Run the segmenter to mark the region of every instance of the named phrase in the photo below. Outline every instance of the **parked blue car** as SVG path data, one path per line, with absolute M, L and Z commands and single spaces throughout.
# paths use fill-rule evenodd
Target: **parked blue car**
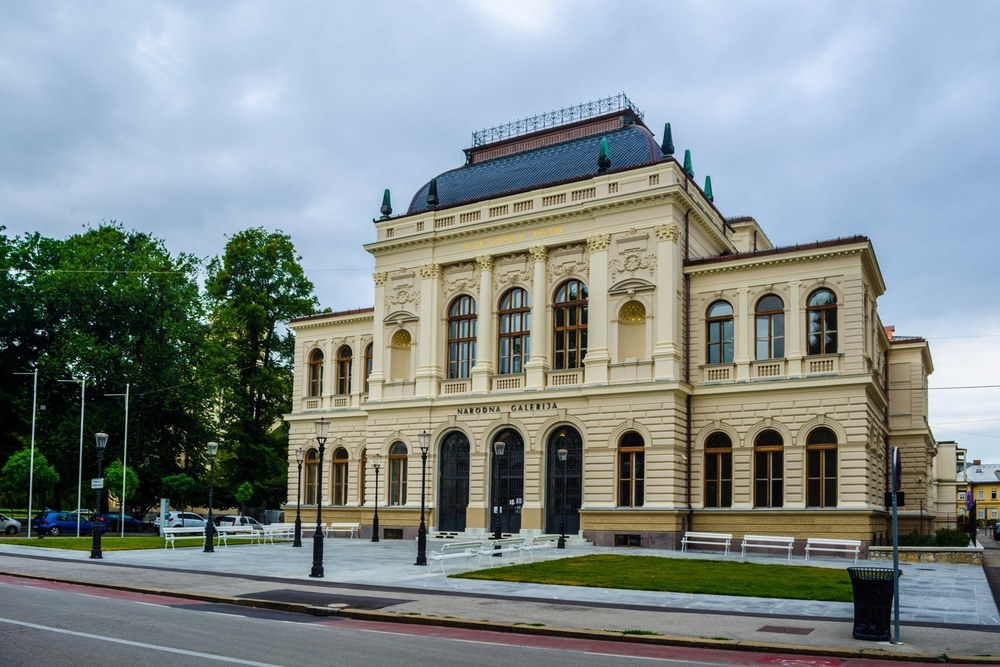
M 120 514 L 116 512 L 105 513 L 100 515 L 100 519 L 103 523 L 106 531 L 120 532 L 119 519 Z M 125 532 L 140 532 L 145 530 L 146 526 L 144 522 L 131 516 L 126 514 L 124 517 L 124 528 Z
M 77 513 L 56 511 L 46 509 L 39 513 L 31 522 L 32 528 L 39 536 L 44 535 L 56 536 L 64 534 L 76 535 L 77 527 Z M 92 521 L 81 516 L 79 524 L 81 535 L 92 533 L 94 525 Z M 106 527 L 101 523 L 101 529 L 102 533 L 106 531 Z

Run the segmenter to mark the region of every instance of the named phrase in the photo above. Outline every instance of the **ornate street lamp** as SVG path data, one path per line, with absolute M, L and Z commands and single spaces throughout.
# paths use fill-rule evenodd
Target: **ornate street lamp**
M 207 449 L 210 460 L 210 480 L 208 506 L 208 517 L 205 530 L 205 539 L 204 552 L 214 552 L 214 544 L 215 526 L 213 518 L 213 502 L 214 480 L 214 461 L 219 447 L 218 442 L 207 442 Z
M 425 521 L 425 496 L 426 464 L 428 452 L 430 444 L 430 434 L 424 431 L 418 435 L 419 445 L 421 451 L 422 461 L 421 494 L 421 504 L 420 523 L 418 531 L 418 553 L 415 565 L 422 566 L 427 566 L 426 549 L 426 545 L 427 533 Z
M 95 434 L 98 461 L 97 474 L 98 483 L 95 490 L 96 497 L 95 504 L 96 510 L 100 515 L 101 509 L 101 488 L 103 488 L 102 465 L 103 453 L 107 443 L 108 438 L 108 434 L 104 433 Z M 101 522 L 96 518 L 94 519 L 92 533 L 92 548 L 90 556 L 91 559 L 102 559 L 101 534 Z
M 375 478 L 374 513 L 372 527 L 372 533 L 371 542 L 380 542 L 379 533 L 378 502 L 379 496 L 379 473 L 381 465 L 381 455 L 377 453 L 372 456 L 372 464 L 375 471 Z
M 300 512 L 302 492 L 301 491 L 302 469 L 304 458 L 304 449 L 300 446 L 296 451 L 296 458 L 298 469 L 298 479 L 297 496 L 296 515 L 294 531 L 293 547 L 302 547 L 301 534 L 301 516 Z
M 493 539 L 502 539 L 502 532 L 500 516 L 500 501 L 499 486 L 500 470 L 499 472 L 500 463 L 498 459 L 502 459 L 505 449 L 505 441 L 498 440 L 493 443 L 494 457 L 493 468 L 494 466 L 493 521 Z
M 567 448 L 561 448 L 557 450 L 558 459 L 562 464 L 562 512 L 560 534 L 557 546 L 558 549 L 565 549 L 566 543 L 565 536 L 567 524 L 567 516 L 566 512 L 567 500 L 567 479 L 566 475 L 568 454 Z
M 323 554 L 322 510 L 323 498 L 322 490 L 323 472 L 323 460 L 330 423 L 322 417 L 314 422 L 316 438 L 319 452 L 317 482 L 317 518 L 316 527 L 313 537 L 313 562 L 310 577 L 320 578 L 324 577 Z

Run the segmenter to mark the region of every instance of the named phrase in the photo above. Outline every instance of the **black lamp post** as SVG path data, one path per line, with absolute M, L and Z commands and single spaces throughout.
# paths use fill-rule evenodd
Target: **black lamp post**
M 95 502 L 96 510 L 100 515 L 101 509 L 101 488 L 103 487 L 102 468 L 103 453 L 107 443 L 108 438 L 108 434 L 104 433 L 95 434 L 98 461 L 97 478 L 99 482 L 96 486 L 96 498 Z M 90 559 L 102 559 L 101 534 L 101 524 L 99 520 L 95 518 L 92 533 L 92 547 Z
M 330 423 L 322 418 L 314 422 L 315 426 L 316 439 L 318 443 L 319 454 L 318 461 L 317 488 L 317 518 L 316 527 L 313 537 L 313 563 L 309 577 L 324 578 L 323 553 L 322 510 L 323 498 L 322 487 L 323 475 L 323 460 Z
M 210 480 L 208 504 L 208 517 L 205 530 L 205 539 L 204 552 L 214 552 L 214 544 L 215 526 L 213 518 L 213 502 L 214 480 L 214 461 L 219 447 L 218 442 L 207 442 L 207 449 L 210 460 Z
M 502 458 L 505 448 L 505 441 L 498 440 L 493 443 L 494 455 L 494 491 L 493 495 L 494 499 L 493 508 L 493 538 L 498 540 L 502 538 L 502 531 L 500 517 L 500 496 L 499 491 L 500 465 L 499 458 Z
M 558 458 L 562 465 L 562 511 L 560 533 L 559 539 L 557 545 L 557 549 L 565 549 L 566 543 L 565 535 L 567 524 L 567 514 L 566 510 L 567 500 L 567 480 L 566 475 L 567 467 L 568 451 L 565 447 L 557 450 Z
M 381 465 L 381 455 L 377 453 L 372 456 L 372 464 L 375 471 L 375 487 L 374 502 L 375 500 L 372 528 L 372 533 L 371 542 L 380 542 L 379 533 L 378 502 L 379 496 L 379 473 Z
M 421 504 L 420 523 L 418 531 L 418 553 L 415 565 L 420 566 L 427 566 L 426 549 L 426 545 L 427 533 L 425 521 L 425 496 L 426 464 L 430 443 L 430 434 L 423 430 L 418 436 L 422 459 L 421 496 Z
M 294 531 L 293 547 L 302 547 L 301 534 L 301 516 L 300 512 L 302 492 L 301 491 L 302 469 L 304 458 L 304 449 L 300 447 L 296 451 L 296 458 L 298 469 L 298 479 L 297 496 L 296 515 Z

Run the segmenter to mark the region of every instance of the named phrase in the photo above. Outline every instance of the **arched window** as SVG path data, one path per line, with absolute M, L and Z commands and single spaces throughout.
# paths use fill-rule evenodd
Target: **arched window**
M 521 288 L 512 288 L 501 297 L 498 315 L 499 319 L 498 340 L 498 374 L 517 374 L 523 372 L 523 367 L 530 357 L 530 300 L 527 291 Z
M 807 437 L 806 456 L 807 478 L 807 507 L 837 507 L 838 485 L 837 438 L 832 429 L 821 427 L 811 431 Z
M 733 363 L 734 355 L 734 312 L 732 306 L 727 301 L 717 301 L 711 304 L 707 312 L 707 364 Z
M 756 309 L 756 360 L 778 359 L 784 357 L 784 308 L 782 300 L 776 295 L 770 294 L 759 300 Z
M 336 360 L 337 378 L 337 394 L 342 395 L 350 394 L 351 390 L 351 380 L 353 353 L 350 347 L 345 345 L 340 347 L 337 352 Z
M 572 279 L 563 283 L 556 292 L 553 309 L 553 341 L 554 347 L 553 362 L 555 370 L 581 368 L 587 351 L 588 293 L 587 288 L 580 280 Z
M 756 437 L 754 448 L 754 507 L 777 508 L 783 506 L 783 437 L 775 430 L 765 430 Z
M 389 505 L 405 505 L 407 494 L 407 448 L 403 443 L 397 442 L 392 445 L 389 454 Z
M 308 365 L 308 397 L 317 397 L 322 396 L 323 390 L 324 355 L 321 349 L 314 349 L 310 355 Z
M 338 447 L 333 454 L 333 487 L 332 491 L 333 505 L 338 506 L 343 506 L 347 504 L 348 486 L 348 452 L 344 447 Z
M 618 452 L 618 506 L 627 507 L 642 507 L 644 500 L 644 441 L 641 435 L 633 430 L 622 435 L 619 441 Z
M 305 487 L 303 497 L 303 504 L 318 504 L 317 499 L 317 486 L 319 470 L 318 450 L 314 449 L 307 450 L 305 458 Z
M 364 389 L 365 394 L 369 393 L 369 380 L 373 367 L 373 344 L 369 343 L 365 348 L 364 357 L 365 370 Z
M 807 323 L 808 355 L 834 354 L 837 352 L 837 306 L 835 294 L 830 289 L 822 288 L 813 292 L 808 299 L 807 312 Z
M 468 378 L 476 360 L 477 308 L 476 302 L 471 296 L 463 295 L 456 298 L 449 307 L 448 328 L 448 379 Z
M 732 507 L 732 443 L 730 438 L 727 434 L 720 432 L 714 432 L 708 438 L 705 445 L 705 492 L 704 503 L 705 507 Z

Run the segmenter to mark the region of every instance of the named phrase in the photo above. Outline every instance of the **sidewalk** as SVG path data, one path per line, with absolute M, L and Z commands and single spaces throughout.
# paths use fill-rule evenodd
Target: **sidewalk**
M 894 657 L 904 659 L 1000 664 L 1000 616 L 982 567 L 901 562 L 900 597 L 901 645 L 852 639 L 853 604 L 664 593 L 452 579 L 442 575 L 439 564 L 415 567 L 416 544 L 410 541 L 325 540 L 324 579 L 309 578 L 312 562 L 312 539 L 306 536 L 300 549 L 287 544 L 217 547 L 213 554 L 190 548 L 105 553 L 102 560 L 89 560 L 89 553 L 0 544 L 0 570 L 9 574 L 239 603 L 298 611 L 413 623 L 426 619 L 438 624 L 474 626 L 509 632 L 585 633 L 629 641 L 652 641 L 775 652 L 797 652 L 846 657 Z M 546 549 L 544 559 L 623 550 L 575 545 L 563 551 Z M 791 565 L 846 568 L 854 564 L 845 558 L 793 559 Z M 634 554 L 672 558 L 683 556 L 676 551 L 636 550 Z M 747 561 L 786 564 L 782 557 L 754 556 Z M 684 557 L 720 559 L 721 555 L 689 552 Z M 624 631 L 652 631 L 663 636 L 621 635 Z M 450 574 L 461 570 L 460 562 L 450 561 L 445 566 Z

